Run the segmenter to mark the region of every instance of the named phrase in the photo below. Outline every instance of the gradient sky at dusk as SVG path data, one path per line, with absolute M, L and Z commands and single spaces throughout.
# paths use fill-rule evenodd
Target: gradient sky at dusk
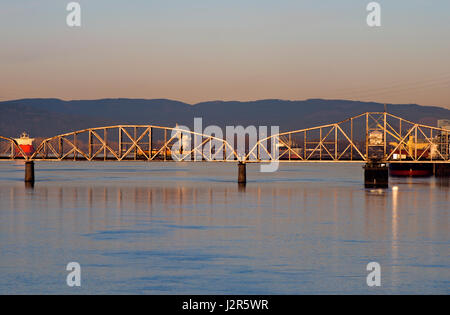
M 366 23 L 366 6 L 370 0 L 220 0 L 79 0 L 82 7 L 82 28 L 73 30 L 66 25 L 67 0 L 1 0 L 0 7 L 0 100 L 35 97 L 53 97 L 65 99 L 130 98 L 168 98 L 192 103 L 209 100 L 250 100 L 270 98 L 299 100 L 309 98 L 341 98 L 396 103 L 413 103 L 450 107 L 450 0 L 415 0 L 379 1 L 382 7 L 382 28 L 369 28 Z

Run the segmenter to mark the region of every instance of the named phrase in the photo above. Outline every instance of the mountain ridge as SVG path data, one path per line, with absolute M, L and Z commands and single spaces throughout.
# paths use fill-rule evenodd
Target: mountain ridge
M 176 123 L 192 127 L 194 117 L 203 117 L 203 126 L 212 125 L 217 125 L 221 126 L 232 125 L 280 126 L 280 130 L 285 131 L 311 127 L 319 125 L 338 122 L 350 117 L 369 111 L 384 111 L 384 104 L 373 102 L 367 102 L 343 100 L 333 100 L 316 98 L 304 100 L 267 99 L 251 101 L 232 101 L 216 100 L 190 104 L 170 99 L 110 98 L 91 100 L 63 100 L 55 98 L 28 98 L 0 102 L 0 136 L 15 137 L 25 130 L 35 137 L 48 137 L 63 133 L 87 128 L 121 124 L 150 124 L 173 127 Z M 388 112 L 414 122 L 436 126 L 437 119 L 450 119 L 450 110 L 436 106 L 426 106 L 415 104 L 387 104 Z

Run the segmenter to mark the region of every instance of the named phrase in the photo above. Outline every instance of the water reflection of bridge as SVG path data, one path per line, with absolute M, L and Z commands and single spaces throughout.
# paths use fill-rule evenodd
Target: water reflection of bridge
M 368 112 L 340 122 L 309 128 L 269 135 L 251 143 L 246 134 L 237 136 L 237 144 L 232 142 L 212 135 L 186 130 L 176 127 L 172 128 L 153 125 L 122 125 L 91 128 L 62 134 L 43 140 L 32 155 L 27 155 L 13 138 L 0 137 L 0 160 L 24 160 L 28 163 L 35 161 L 144 161 L 151 162 L 155 161 L 234 162 L 240 162 L 240 169 L 243 163 L 303 162 L 322 162 L 333 163 L 348 162 L 366 163 L 377 171 L 387 163 L 406 163 L 443 164 L 439 166 L 448 169 L 450 160 L 449 131 L 444 129 L 411 122 L 386 112 Z M 240 139 L 245 148 L 238 146 Z

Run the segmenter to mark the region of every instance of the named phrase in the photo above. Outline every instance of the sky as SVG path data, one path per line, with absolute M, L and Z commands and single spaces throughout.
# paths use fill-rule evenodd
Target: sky
M 301 100 L 310 98 L 345 99 L 391 103 L 413 103 L 450 108 L 450 0 L 380 0 L 382 26 L 373 28 L 366 24 L 368 0 L 126 0 L 80 0 L 82 24 L 81 28 L 69 28 L 66 23 L 68 0 L 0 0 L 0 100 L 27 98 L 95 99 L 104 98 L 165 98 L 194 103 L 213 100 L 239 100 L 278 99 Z

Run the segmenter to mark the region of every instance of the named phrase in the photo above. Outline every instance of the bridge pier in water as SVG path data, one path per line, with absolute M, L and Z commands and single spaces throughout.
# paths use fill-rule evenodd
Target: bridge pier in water
M 434 175 L 437 177 L 450 177 L 450 163 L 435 163 L 434 166 Z
M 34 184 L 35 180 L 34 167 L 34 161 L 26 161 L 25 164 L 25 177 L 24 179 L 26 184 Z
M 388 188 L 389 184 L 389 169 L 387 164 L 376 161 L 369 161 L 364 167 L 364 180 L 365 188 Z
M 242 184 L 246 184 L 247 181 L 246 176 L 246 163 L 244 162 L 239 162 L 238 165 L 238 183 L 242 185 Z

